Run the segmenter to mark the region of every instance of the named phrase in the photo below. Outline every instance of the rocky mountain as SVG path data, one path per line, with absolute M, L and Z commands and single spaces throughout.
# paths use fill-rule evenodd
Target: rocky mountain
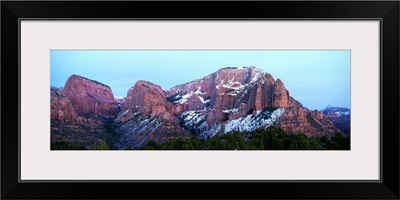
M 341 107 L 333 107 L 330 105 L 329 105 L 324 109 L 322 111 L 325 115 L 332 116 L 350 116 L 350 109 Z
M 75 75 L 71 76 L 66 83 L 64 89 L 51 89 L 52 121 L 52 137 L 61 131 L 56 129 L 62 124 L 83 126 L 86 130 L 98 123 L 98 131 L 102 129 L 104 134 L 113 144 L 115 148 L 120 149 L 141 147 L 151 140 L 160 143 L 178 137 L 188 139 L 195 136 L 204 139 L 236 131 L 250 131 L 271 126 L 281 127 L 290 134 L 299 132 L 303 132 L 309 137 L 325 135 L 329 137 L 339 130 L 332 122 L 326 113 L 316 110 L 312 111 L 304 107 L 290 95 L 283 82 L 279 79 L 275 79 L 269 74 L 258 68 L 252 66 L 237 68 L 233 67 L 223 68 L 205 77 L 164 90 L 159 86 L 144 80 L 140 80 L 128 90 L 125 98 L 114 99 L 111 89 L 106 85 Z M 76 131 L 79 127 L 63 129 L 71 132 Z M 87 122 L 90 118 L 94 122 Z
M 118 109 L 117 102 L 115 101 L 110 87 L 98 82 L 76 75 L 71 75 L 65 84 L 64 88 L 59 88 L 51 87 L 51 93 L 50 97 L 51 107 L 51 142 L 62 141 L 66 141 L 71 143 L 83 145 L 89 147 L 94 144 L 100 144 L 103 139 L 112 142 L 116 139 L 112 136 L 112 132 L 108 127 L 117 116 L 118 114 Z
M 253 67 L 247 67 L 235 68 L 231 67 L 221 69 L 203 78 L 173 87 L 165 92 L 167 100 L 175 106 L 174 114 L 178 116 L 181 121 L 182 126 L 196 134 L 201 138 L 206 138 L 211 137 L 217 134 L 223 134 L 234 131 L 251 131 L 258 128 L 265 128 L 272 125 L 280 127 L 291 133 L 302 132 L 309 136 L 321 136 L 326 134 L 329 136 L 338 130 L 330 121 L 328 118 L 318 111 L 310 111 L 302 106 L 300 102 L 291 97 L 283 82 L 279 79 L 275 80 L 270 73 L 266 73 L 261 69 Z
M 64 90 L 65 95 L 67 96 L 75 110 L 76 113 L 82 115 L 89 114 L 93 114 L 103 116 L 115 116 L 118 114 L 118 110 L 117 103 L 114 98 L 113 94 L 110 87 L 101 83 L 77 75 L 73 75 L 69 77 L 65 85 Z
M 350 116 L 351 114 L 350 109 L 346 108 L 338 107 L 333 107 L 329 105 L 322 111 L 330 120 L 331 120 L 336 127 L 340 129 L 340 130 L 344 135 L 349 136 L 350 134 Z
M 121 112 L 115 120 L 115 131 L 118 135 L 120 139 L 118 144 L 115 145 L 119 148 L 131 148 L 140 147 L 146 144 L 148 140 L 153 140 L 159 143 L 177 137 L 188 139 L 193 135 L 190 131 L 186 130 L 180 126 L 180 120 L 172 113 L 174 113 L 172 104 L 167 101 L 163 90 L 158 86 L 146 81 L 138 81 L 133 87 L 128 90 L 126 100 L 123 102 Z

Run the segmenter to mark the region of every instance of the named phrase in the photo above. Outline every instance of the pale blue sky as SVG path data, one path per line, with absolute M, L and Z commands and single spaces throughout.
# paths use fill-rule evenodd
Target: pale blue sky
M 50 63 L 50 78 L 52 86 L 63 87 L 68 77 L 75 74 L 106 84 L 112 88 L 114 96 L 126 96 L 127 91 L 139 80 L 146 80 L 158 85 L 164 89 L 168 89 L 176 85 L 206 76 L 224 67 L 256 66 L 271 74 L 275 79 L 280 78 L 291 95 L 309 109 L 322 109 L 329 105 L 350 108 L 350 50 L 297 50 L 293 51 L 285 50 L 274 51 L 270 50 L 143 50 L 51 50 Z

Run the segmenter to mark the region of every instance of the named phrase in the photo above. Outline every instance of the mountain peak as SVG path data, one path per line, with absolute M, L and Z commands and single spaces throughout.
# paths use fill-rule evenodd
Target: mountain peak
M 115 116 L 118 112 L 117 104 L 115 101 L 114 96 L 110 87 L 106 85 L 96 81 L 75 74 L 70 76 L 66 82 L 63 90 L 70 101 L 75 111 L 78 115 L 93 114 L 104 116 Z
M 321 111 L 325 114 L 328 114 L 329 116 L 329 114 L 348 116 L 350 115 L 350 109 L 342 107 L 336 107 L 329 105 L 324 109 Z
M 322 109 L 322 111 L 325 110 L 351 110 L 349 108 L 343 107 L 333 106 L 329 105 L 324 109 Z
M 110 88 L 109 86 L 99 82 L 85 77 L 75 74 L 74 74 L 70 76 L 67 81 L 68 83 L 68 80 L 81 79 L 83 79 L 89 81 L 93 83 L 95 83 L 99 85 L 101 85 L 105 87 Z
M 234 67 L 224 67 L 219 69 L 218 71 L 221 70 L 228 70 L 226 69 L 230 70 L 228 69 L 233 70 L 241 70 L 245 69 L 250 70 L 254 70 L 262 72 L 264 72 L 264 70 L 255 66 L 250 65 L 252 66 L 248 66 Z

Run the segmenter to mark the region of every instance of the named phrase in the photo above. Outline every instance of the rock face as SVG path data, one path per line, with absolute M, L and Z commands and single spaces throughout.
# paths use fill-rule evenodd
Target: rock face
M 273 92 L 272 100 L 273 98 L 273 103 L 272 107 L 280 107 L 285 108 L 290 106 L 290 98 L 289 93 L 286 89 L 283 83 L 280 79 L 276 79 L 278 80 L 274 83 Z
M 180 121 L 174 114 L 174 108 L 172 104 L 166 100 L 165 94 L 161 87 L 146 81 L 138 81 L 127 93 L 127 97 L 123 103 L 122 106 L 121 112 L 116 119 L 115 124 L 115 129 L 121 139 L 117 146 L 120 148 L 134 148 L 141 147 L 150 140 L 153 140 L 158 143 L 169 140 L 176 137 L 181 137 L 187 139 L 194 135 L 184 129 L 179 125 Z
M 110 87 L 92 80 L 76 75 L 72 75 L 67 81 L 63 89 L 59 88 L 51 87 L 50 103 L 51 135 L 51 142 L 64 141 L 85 146 L 88 148 L 95 144 L 100 144 L 102 140 L 113 141 L 112 134 L 108 129 L 108 124 L 117 116 L 118 112 L 117 102 L 115 101 Z
M 276 125 L 281 128 L 290 133 L 296 133 L 301 132 L 305 134 L 309 137 L 319 137 L 325 135 L 329 137 L 332 136 L 335 132 L 339 131 L 327 117 L 321 112 L 316 110 L 314 111 L 310 111 L 303 107 L 293 106 L 288 109 L 279 119 Z
M 151 83 L 146 81 L 139 81 L 133 86 L 135 87 L 130 88 L 127 94 L 127 98 L 122 105 L 122 114 L 118 116 L 118 122 L 125 122 L 130 119 L 132 114 L 139 113 L 146 116 L 151 115 L 150 119 L 157 117 L 161 117 L 161 119 L 166 120 L 174 121 L 178 122 L 176 118 L 175 119 L 172 113 L 171 115 L 173 107 L 171 103 L 167 102 L 164 92 L 160 86 Z
M 201 79 L 176 86 L 165 92 L 167 100 L 174 104 L 174 107 L 180 107 L 174 111 L 183 122 L 183 126 L 193 132 L 198 133 L 200 137 L 207 137 L 232 131 L 239 130 L 253 130 L 256 128 L 265 127 L 273 125 L 278 126 L 291 133 L 303 132 L 310 137 L 313 136 L 329 135 L 337 130 L 322 113 L 314 113 L 303 107 L 301 103 L 292 98 L 280 79 L 275 80 L 271 74 L 266 73 L 262 70 L 255 67 L 250 67 L 234 68 L 230 67 L 221 69 L 214 73 Z M 233 122 L 242 126 L 233 125 Z M 272 119 L 265 117 L 272 117 Z
M 70 101 L 63 93 L 62 89 L 54 88 L 51 91 L 50 100 L 51 104 L 50 107 L 51 115 L 50 113 L 51 119 L 51 120 L 66 121 L 64 120 L 71 121 L 76 121 L 77 115 Z
M 187 104 L 191 107 L 192 101 L 188 101 L 190 97 L 193 99 L 198 99 L 195 107 L 187 108 L 191 110 L 198 109 L 203 109 L 203 107 L 210 107 L 214 109 L 228 109 L 238 107 L 243 103 L 247 103 L 250 108 L 272 107 L 273 104 L 279 102 L 273 102 L 271 95 L 265 95 L 273 86 L 275 82 L 270 74 L 263 74 L 262 70 L 253 67 L 248 68 L 225 68 L 218 71 L 203 78 L 191 82 L 176 86 L 171 89 L 166 91 L 166 95 L 173 104 Z M 285 90 L 283 85 L 282 89 Z M 266 96 L 266 99 L 262 97 Z M 276 101 L 280 101 L 277 98 Z M 188 111 L 184 109 L 183 111 Z
M 209 110 L 206 120 L 208 124 L 215 124 L 223 122 L 229 119 L 233 119 L 242 117 L 248 113 L 250 113 L 254 110 L 261 110 L 267 107 L 284 108 L 289 107 L 291 104 L 288 91 L 280 80 L 275 81 L 271 75 L 263 72 L 262 70 L 254 67 L 234 68 L 224 68 L 203 78 L 191 82 L 176 86 L 171 89 L 166 91 L 166 95 L 167 99 L 176 106 L 182 106 L 181 112 L 197 110 Z
M 72 75 L 67 81 L 64 88 L 64 92 L 70 101 L 75 111 L 78 115 L 91 114 L 99 115 L 104 116 L 116 116 L 118 112 L 118 107 L 110 87 L 95 81 L 76 75 Z

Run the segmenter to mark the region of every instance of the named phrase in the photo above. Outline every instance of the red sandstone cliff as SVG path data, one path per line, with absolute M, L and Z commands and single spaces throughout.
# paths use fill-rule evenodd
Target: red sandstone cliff
M 100 144 L 102 140 L 106 140 L 109 142 L 116 140 L 114 139 L 106 126 L 117 116 L 118 112 L 117 102 L 115 101 L 110 87 L 92 80 L 76 75 L 72 75 L 67 81 L 64 88 L 51 88 L 50 103 L 51 135 L 51 142 L 64 141 L 85 146 L 88 148 L 95 144 Z
M 194 135 L 180 126 L 180 121 L 174 114 L 174 106 L 166 100 L 165 94 L 161 87 L 149 82 L 140 80 L 132 87 L 128 90 L 126 98 L 122 105 L 121 111 L 115 121 L 115 130 L 122 139 L 119 145 L 124 147 L 135 148 L 140 147 L 147 143 L 147 141 L 152 140 L 158 143 L 163 142 L 178 137 L 188 139 Z
M 276 112 L 281 114 L 274 119 L 274 125 L 278 126 L 291 133 L 302 132 L 309 136 L 320 136 L 326 134 L 330 135 L 338 130 L 333 125 L 322 113 L 318 113 L 312 112 L 302 106 L 300 102 L 291 97 L 283 82 L 279 79 L 275 80 L 271 75 L 256 67 L 244 67 L 240 68 L 224 68 L 203 78 L 173 87 L 165 92 L 167 98 L 176 108 L 173 114 L 180 114 L 187 119 L 189 113 L 192 117 L 203 123 L 202 125 L 194 122 L 186 123 L 184 118 L 181 118 L 187 126 L 211 127 L 216 125 L 229 123 L 229 128 L 222 126 L 218 130 L 219 134 L 231 129 L 231 121 L 243 123 L 244 118 L 250 114 L 253 114 L 253 120 L 264 110 L 268 108 L 283 108 L 284 112 Z
M 91 114 L 99 115 L 104 116 L 116 116 L 118 113 L 118 107 L 110 87 L 101 83 L 92 80 L 76 75 L 72 75 L 67 81 L 64 88 L 64 92 L 70 101 L 75 111 L 78 115 Z

